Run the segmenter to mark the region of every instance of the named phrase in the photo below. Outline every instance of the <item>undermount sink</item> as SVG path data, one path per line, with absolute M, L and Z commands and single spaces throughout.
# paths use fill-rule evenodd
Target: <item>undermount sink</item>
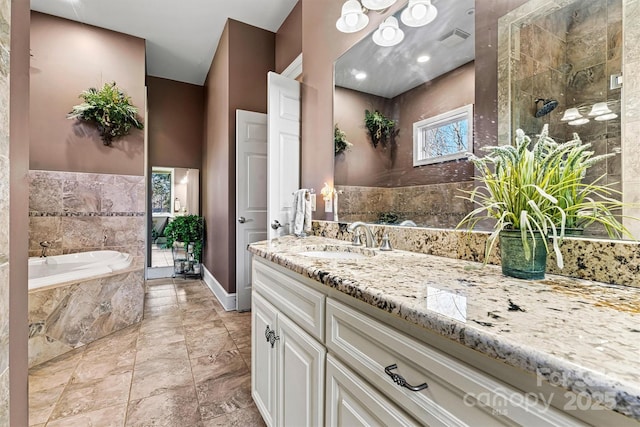
M 299 252 L 300 255 L 308 257 L 325 259 L 348 260 L 367 259 L 377 254 L 374 251 L 370 249 L 356 247 L 323 245 L 324 246 L 310 247 L 305 248 L 306 250 Z

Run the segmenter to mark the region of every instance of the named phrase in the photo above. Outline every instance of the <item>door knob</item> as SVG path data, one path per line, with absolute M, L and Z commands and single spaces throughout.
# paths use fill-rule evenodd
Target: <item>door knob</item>
M 246 218 L 242 216 L 238 218 L 238 222 L 242 224 L 246 222 Z
M 274 220 L 272 224 L 271 223 L 271 228 L 275 230 L 276 230 L 282 227 L 282 223 L 281 225 L 278 220 Z

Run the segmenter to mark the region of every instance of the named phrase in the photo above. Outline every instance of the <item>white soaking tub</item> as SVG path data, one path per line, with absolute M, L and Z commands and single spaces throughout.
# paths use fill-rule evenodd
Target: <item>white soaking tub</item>
M 62 283 L 90 278 L 116 272 L 130 267 L 133 257 L 129 254 L 116 251 L 104 250 L 43 257 L 30 257 L 29 262 L 28 287 L 30 291 L 40 288 L 52 286 Z

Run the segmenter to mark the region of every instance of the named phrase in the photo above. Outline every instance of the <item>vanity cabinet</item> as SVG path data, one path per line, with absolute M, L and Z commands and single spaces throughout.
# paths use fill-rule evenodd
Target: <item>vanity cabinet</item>
M 252 344 L 252 395 L 268 426 L 354 426 L 361 425 L 498 426 L 502 425 L 575 426 L 585 425 L 563 412 L 528 398 L 525 393 L 474 367 L 472 362 L 463 362 L 438 349 L 399 330 L 383 320 L 390 315 L 382 312 L 374 317 L 359 310 L 351 298 L 273 263 L 253 257 Z
M 324 378 L 326 349 L 316 335 L 323 330 L 324 296 L 317 292 L 306 288 L 284 275 L 261 264 L 254 263 L 253 270 L 252 319 L 252 396 L 267 425 L 272 426 L 324 426 Z M 301 324 L 310 331 L 304 329 Z

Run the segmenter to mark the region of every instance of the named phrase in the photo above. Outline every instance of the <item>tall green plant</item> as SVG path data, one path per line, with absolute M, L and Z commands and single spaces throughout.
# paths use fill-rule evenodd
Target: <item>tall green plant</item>
M 143 124 L 138 120 L 137 115 L 138 109 L 130 103 L 130 97 L 126 96 L 114 83 L 106 83 L 102 89 L 90 88 L 82 92 L 79 96 L 84 102 L 73 107 L 71 112 L 66 116 L 70 119 L 78 119 L 95 123 L 104 145 L 110 146 L 114 138 L 120 137 L 128 134 L 132 127 L 143 129 Z
M 197 215 L 186 215 L 184 216 L 178 216 L 172 219 L 167 225 L 164 230 L 164 233 L 167 240 L 166 247 L 173 247 L 174 242 L 181 242 L 186 244 L 190 243 L 194 243 L 194 257 L 198 262 L 201 260 L 204 235 L 204 221 L 202 217 Z
M 610 233 L 621 233 L 631 236 L 627 229 L 615 219 L 612 211 L 622 207 L 622 203 L 608 196 L 615 191 L 597 182 L 589 184 L 582 182 L 588 168 L 609 156 L 594 156 L 589 144 L 583 144 L 576 133 L 572 141 L 557 143 L 548 134 L 547 124 L 530 150 L 531 140 L 520 128 L 516 132 L 515 145 L 509 145 L 483 148 L 489 153 L 482 158 L 470 156 L 479 173 L 478 179 L 482 184 L 462 197 L 480 206 L 464 217 L 457 227 L 467 225 L 472 229 L 481 219 L 495 219 L 494 230 L 486 241 L 485 262 L 494 246 L 501 230 L 520 230 L 526 259 L 530 260 L 532 252 L 529 242 L 535 243 L 533 237 L 536 232 L 542 234 L 545 248 L 549 252 L 548 240 L 551 240 L 558 267 L 563 268 L 563 258 L 558 246 L 565 233 L 565 228 L 574 221 L 601 222 Z

